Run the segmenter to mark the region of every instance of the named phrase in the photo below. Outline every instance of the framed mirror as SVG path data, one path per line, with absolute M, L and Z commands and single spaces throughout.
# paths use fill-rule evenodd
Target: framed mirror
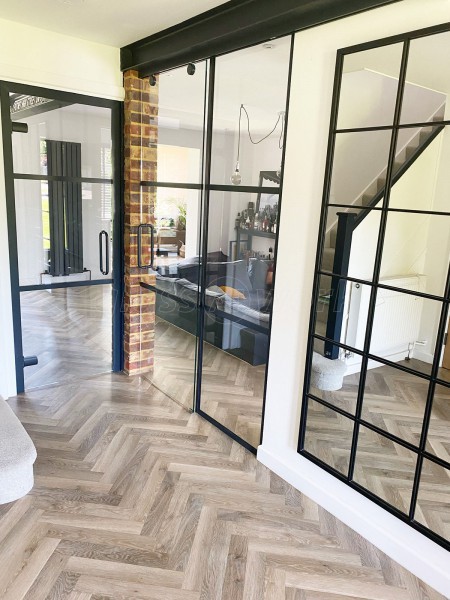
M 425 31 L 381 41 L 339 50 L 336 67 L 339 78 L 332 103 L 340 109 L 331 122 L 328 158 L 314 287 L 298 452 L 445 547 L 450 548 L 450 530 L 442 524 L 450 522 L 450 439 L 448 399 L 450 395 L 450 363 L 445 345 L 449 328 L 450 286 L 450 181 L 447 170 L 450 159 L 450 107 L 443 58 L 450 53 L 450 27 L 444 24 L 441 31 Z

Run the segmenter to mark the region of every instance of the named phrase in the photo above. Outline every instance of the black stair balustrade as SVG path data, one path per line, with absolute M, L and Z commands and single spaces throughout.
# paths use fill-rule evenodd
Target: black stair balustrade
M 335 249 L 333 265 L 333 274 L 331 282 L 331 290 L 326 329 L 326 337 L 335 342 L 340 342 L 342 328 L 347 284 L 345 278 L 348 274 L 353 232 L 354 231 L 357 213 L 349 212 L 340 212 L 336 214 L 338 218 L 336 236 Z M 325 357 L 334 360 L 339 358 L 339 346 L 330 341 L 325 341 Z

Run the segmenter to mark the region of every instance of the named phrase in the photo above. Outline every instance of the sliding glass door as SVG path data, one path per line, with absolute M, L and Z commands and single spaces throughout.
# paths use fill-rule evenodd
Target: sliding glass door
M 145 289 L 154 294 L 155 328 L 154 338 L 153 371 L 147 375 L 155 386 L 184 407 L 193 410 L 196 384 L 200 265 L 200 240 L 203 188 L 203 157 L 205 112 L 206 62 L 201 62 L 194 65 L 184 66 L 160 75 L 158 79 L 158 97 L 157 168 L 156 181 L 141 181 L 142 193 L 150 197 L 150 203 L 153 207 L 153 215 L 149 215 L 141 222 L 139 237 L 142 258 L 146 255 L 151 257 L 150 264 L 144 265 L 145 260 L 140 261 L 146 275 L 153 275 Z
M 120 295 L 120 253 L 116 253 L 121 237 L 114 174 L 118 172 L 118 157 L 113 143 L 119 123 L 119 103 L 89 99 L 69 94 L 38 90 L 11 84 L 2 84 L 2 104 L 10 241 L 11 265 L 15 317 L 17 382 L 19 391 L 50 384 L 70 381 L 121 368 Z
M 153 206 L 153 213 L 142 219 L 139 231 L 143 285 L 155 298 L 154 366 L 150 377 L 153 384 L 177 402 L 198 412 L 254 452 L 260 441 L 269 346 L 287 102 L 292 38 L 287 37 L 150 77 L 150 82 L 159 98 L 156 112 L 153 104 L 148 108 L 158 121 L 156 149 L 157 155 L 157 175 L 152 181 L 141 181 L 142 194 L 147 195 L 143 204 Z
M 291 38 L 286 37 L 212 59 L 213 79 L 210 92 L 210 127 L 209 136 L 210 168 L 206 188 L 204 249 L 202 298 L 203 302 L 200 387 L 198 401 L 198 411 L 248 448 L 255 449 L 260 443 L 266 376 L 268 361 L 279 211 Z

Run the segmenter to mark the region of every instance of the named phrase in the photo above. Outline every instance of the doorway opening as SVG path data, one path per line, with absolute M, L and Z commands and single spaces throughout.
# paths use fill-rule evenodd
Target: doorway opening
M 2 118 L 15 344 L 17 392 L 56 383 L 63 383 L 122 368 L 121 283 L 122 278 L 121 257 L 122 232 L 120 204 L 120 103 L 4 82 L 1 86 Z

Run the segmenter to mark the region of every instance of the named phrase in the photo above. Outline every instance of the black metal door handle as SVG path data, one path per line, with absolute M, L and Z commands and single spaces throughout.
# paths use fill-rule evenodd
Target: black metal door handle
M 153 269 L 154 251 L 154 226 L 151 224 L 147 224 L 143 223 L 138 226 L 138 268 L 149 268 Z M 151 239 L 150 244 L 150 264 L 143 264 L 142 259 L 142 236 L 144 228 L 148 228 L 150 231 L 150 235 Z
M 109 236 L 106 230 L 102 230 L 99 234 L 99 252 L 100 268 L 100 272 L 104 275 L 109 275 L 109 267 L 110 263 L 109 254 Z M 103 253 L 103 238 L 105 241 L 105 258 L 106 265 L 104 268 Z

